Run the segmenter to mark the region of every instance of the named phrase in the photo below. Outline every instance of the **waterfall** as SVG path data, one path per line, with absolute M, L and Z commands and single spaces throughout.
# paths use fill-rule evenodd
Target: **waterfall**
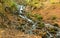
M 27 16 L 23 15 L 21 15 L 25 12 L 21 12 L 25 9 L 25 6 L 23 5 L 17 5 L 17 8 L 19 12 L 18 11 L 19 15 L 18 16 L 25 20 L 29 21 L 27 22 L 34 24 L 30 26 L 32 27 L 28 30 L 25 30 L 26 32 L 30 34 L 34 34 L 33 33 L 32 31 L 36 29 L 37 23 L 38 22 L 34 22 L 31 18 L 30 20 Z M 48 23 L 47 24 L 45 23 L 44 22 L 45 26 L 46 27 L 55 28 L 59 30 L 56 35 L 57 36 L 55 37 L 60 36 L 60 28 L 54 26 Z M 53 35 L 48 32 L 50 31 L 46 31 L 48 35 L 46 35 L 50 37 L 49 38 L 53 37 Z M 22 27 L 25 29 L 24 26 Z M 27 24 L 26 26 L 28 26 Z
M 32 26 L 28 31 L 29 34 L 32 34 L 32 30 L 35 30 L 36 28 L 36 24 L 38 23 L 33 23 L 35 22 L 31 19 L 27 18 L 27 16 L 23 15 L 21 15 L 25 12 L 21 12 L 25 9 L 25 6 L 21 5 L 17 5 L 17 8 L 19 12 L 19 17 L 21 17 L 23 19 L 29 21 L 27 22 L 34 24 L 30 26 Z

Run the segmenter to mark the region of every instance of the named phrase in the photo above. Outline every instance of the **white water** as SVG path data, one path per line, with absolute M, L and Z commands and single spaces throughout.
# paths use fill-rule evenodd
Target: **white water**
M 36 28 L 36 24 L 38 23 L 33 23 L 35 22 L 30 19 L 26 17 L 28 16 L 26 16 L 20 15 L 24 13 L 22 12 L 25 8 L 25 6 L 21 5 L 17 5 L 17 9 L 19 10 L 19 17 L 23 18 L 23 19 L 28 21 L 29 22 L 33 24 L 30 30 L 26 31 L 28 30 L 25 31 L 29 33 L 29 34 L 33 34 L 32 30 L 35 30 Z M 56 35 L 56 36 L 60 36 L 60 28 L 54 26 L 48 23 L 46 24 L 45 22 L 44 25 L 45 23 L 45 27 L 49 27 L 58 29 L 59 30 Z M 49 38 L 53 37 L 47 30 L 47 34 L 49 34 Z M 24 29 L 25 29 L 25 28 L 24 27 Z
M 35 22 L 30 19 L 26 17 L 28 16 L 26 16 L 20 15 L 24 13 L 22 12 L 25 8 L 25 6 L 21 5 L 17 5 L 17 9 L 19 10 L 19 17 L 23 18 L 23 19 L 28 21 L 29 22 L 33 24 L 31 28 L 29 28 L 31 29 L 27 31 L 29 32 L 27 33 L 32 34 L 32 30 L 35 30 L 36 28 L 36 24 L 38 23 L 33 23 Z

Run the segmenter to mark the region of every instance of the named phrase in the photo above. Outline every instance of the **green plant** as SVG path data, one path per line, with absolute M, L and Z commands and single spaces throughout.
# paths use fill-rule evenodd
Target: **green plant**
M 53 34 L 57 32 L 58 30 L 55 28 L 51 28 L 50 33 L 54 33 Z
M 45 27 L 45 24 L 41 22 L 39 22 L 38 25 L 39 28 L 41 28 Z
M 44 5 L 41 4 L 45 1 L 43 1 L 43 2 L 39 0 L 26 0 L 26 4 L 34 7 L 39 8 Z
M 39 14 L 34 14 L 35 18 L 39 21 L 40 21 L 44 18 Z

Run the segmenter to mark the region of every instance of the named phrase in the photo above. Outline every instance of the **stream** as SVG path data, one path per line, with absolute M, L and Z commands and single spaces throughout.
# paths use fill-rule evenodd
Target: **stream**
M 23 15 L 24 12 L 22 12 L 25 9 L 25 6 L 22 5 L 17 5 L 17 8 L 19 12 L 19 15 L 18 16 L 21 17 L 22 19 L 27 20 L 29 23 L 32 23 L 32 25 L 31 25 L 32 27 L 28 30 L 25 31 L 28 32 L 28 34 L 33 34 L 33 32 L 32 31 L 36 29 L 37 22 L 34 22 L 32 19 L 27 18 L 27 16 Z M 48 23 L 46 24 L 46 23 L 44 23 L 45 24 L 45 27 L 51 27 L 51 28 L 55 28 L 58 29 L 57 34 L 56 34 L 56 38 L 59 38 L 60 37 L 60 28 L 56 27 Z M 47 38 L 52 38 L 53 36 L 51 33 L 49 33 L 49 31 L 47 31 L 47 33 L 48 35 L 47 35 Z M 28 26 L 28 25 L 25 25 Z M 23 27 L 24 27 L 24 26 Z M 25 28 L 24 28 L 25 29 Z

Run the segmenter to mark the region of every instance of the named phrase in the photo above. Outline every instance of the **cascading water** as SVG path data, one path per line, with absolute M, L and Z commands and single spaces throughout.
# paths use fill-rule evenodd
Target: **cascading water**
M 32 34 L 32 30 L 35 30 L 36 28 L 36 24 L 38 23 L 33 23 L 35 22 L 30 19 L 26 17 L 28 16 L 23 15 L 24 12 L 22 12 L 25 8 L 25 6 L 21 5 L 17 5 L 17 7 L 19 11 L 19 17 L 23 18 L 23 19 L 28 21 L 28 22 L 33 24 L 29 30 L 28 31 L 29 34 Z
M 33 34 L 33 32 L 32 31 L 36 29 L 37 25 L 37 22 L 35 22 L 31 19 L 27 18 L 28 17 L 23 14 L 25 12 L 21 12 L 25 9 L 25 6 L 23 5 L 17 5 L 17 8 L 19 12 L 18 11 L 19 15 L 18 16 L 25 20 L 26 20 L 30 23 L 32 23 L 31 28 L 28 30 L 25 29 L 25 27 L 29 26 L 26 24 L 22 27 L 25 31 L 26 33 Z M 47 27 L 54 28 L 58 29 L 56 36 L 56 37 L 59 36 L 60 36 L 60 28 L 54 26 L 48 23 L 47 24 L 45 23 L 44 22 L 46 28 Z M 47 35 L 47 38 L 52 38 L 54 36 L 50 33 L 48 32 L 50 31 L 46 31 Z

